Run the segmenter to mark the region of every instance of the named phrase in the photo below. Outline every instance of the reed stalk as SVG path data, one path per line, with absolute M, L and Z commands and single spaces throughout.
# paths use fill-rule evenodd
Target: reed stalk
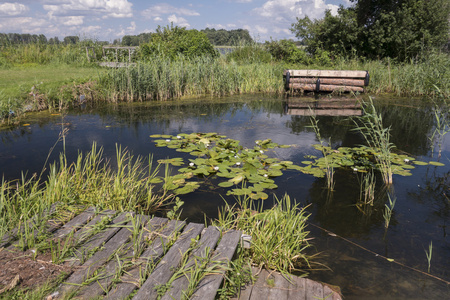
M 428 253 L 425 249 L 425 251 L 426 255 L 428 264 L 428 273 L 430 273 L 431 263 L 432 254 L 432 250 L 433 246 L 432 245 L 432 240 L 429 245 Z
M 385 209 L 383 215 L 385 221 L 384 226 L 386 230 L 388 229 L 392 215 L 396 201 L 396 197 L 395 196 L 392 200 L 390 193 L 387 193 L 389 202 L 389 206 L 388 204 L 385 204 Z
M 383 180 L 386 185 L 390 185 L 394 182 L 392 177 L 393 173 L 391 159 L 391 151 L 395 148 L 394 144 L 390 142 L 390 127 L 384 128 L 381 114 L 378 114 L 376 110 L 371 97 L 369 97 L 369 102 L 362 102 L 363 116 L 357 117 L 353 120 L 356 127 L 355 129 L 361 133 L 369 147 L 373 148 L 376 151 L 374 156 L 377 166 L 381 173 Z
M 325 143 L 322 138 L 320 132 L 318 125 L 319 119 L 318 121 L 314 114 L 310 117 L 311 126 L 309 127 L 312 127 L 321 146 L 321 151 L 324 158 L 325 168 L 325 174 L 327 181 L 327 189 L 330 191 L 334 191 L 335 182 L 334 181 L 334 176 L 335 172 L 333 163 L 328 157 L 330 153 L 328 149 L 332 149 L 326 147 Z M 328 145 L 331 146 L 331 137 L 328 142 Z M 311 108 L 310 111 L 312 112 Z

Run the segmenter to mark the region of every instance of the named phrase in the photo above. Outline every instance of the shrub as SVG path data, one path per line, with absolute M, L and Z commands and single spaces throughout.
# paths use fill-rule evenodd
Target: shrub
M 150 41 L 142 46 L 141 53 L 142 57 L 146 59 L 152 56 L 161 56 L 173 59 L 181 55 L 190 58 L 206 55 L 214 56 L 218 55 L 213 46 L 205 34 L 194 29 L 190 30 L 180 27 L 171 25 L 163 28 L 159 26 L 156 31 L 156 33 L 151 35 Z

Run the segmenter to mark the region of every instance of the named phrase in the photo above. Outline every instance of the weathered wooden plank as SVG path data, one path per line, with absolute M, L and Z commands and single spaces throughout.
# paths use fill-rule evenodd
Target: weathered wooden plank
M 197 247 L 192 253 L 186 265 L 186 268 L 193 266 L 197 257 L 206 257 L 208 251 L 214 249 L 219 239 L 220 235 L 220 231 L 217 227 L 211 226 L 206 229 L 205 234 L 202 234 L 201 238 L 197 245 Z M 188 275 L 175 279 L 172 283 L 172 288 L 160 299 L 163 300 L 181 299 L 184 291 L 188 288 L 190 276 Z
M 252 290 L 250 300 L 256 300 L 269 299 L 270 286 L 269 284 L 272 280 L 274 283 L 274 277 L 271 275 L 265 270 L 261 270 L 261 271 L 258 275 L 257 281 L 256 282 Z
M 361 116 L 362 114 L 362 110 L 360 109 L 307 109 L 290 108 L 285 112 L 290 115 L 311 116 L 313 115 L 318 116 Z
M 317 108 L 322 109 L 322 108 L 343 109 L 347 108 L 356 109 L 360 109 L 361 105 L 356 101 L 346 100 L 321 100 L 313 102 L 309 101 L 302 101 L 288 100 L 286 104 L 288 108 L 309 108 L 313 109 Z
M 94 217 L 96 209 L 94 207 L 90 207 L 84 211 L 65 224 L 58 230 L 54 233 L 54 237 L 59 238 L 61 238 L 69 234 L 71 231 L 75 231 L 82 227 L 85 224 L 91 219 Z
M 190 223 L 185 229 L 182 234 L 162 259 L 147 279 L 133 298 L 134 300 L 153 299 L 157 299 L 158 295 L 157 286 L 167 283 L 169 279 L 170 279 L 181 262 L 182 257 L 189 249 L 191 240 L 198 236 L 204 228 L 203 224 Z
M 249 282 L 243 287 L 241 289 L 236 296 L 230 299 L 231 300 L 249 300 L 251 296 L 252 292 L 255 282 Z M 260 269 L 255 267 L 251 267 L 251 271 L 253 279 L 254 278 L 256 278 L 260 271 Z
M 332 290 L 329 286 L 325 285 L 323 285 L 323 293 L 324 299 L 331 300 L 341 300 L 341 296 L 336 292 Z
M 39 221 L 41 219 L 51 215 L 55 212 L 57 203 L 53 203 L 48 209 L 44 209 L 41 216 L 35 215 L 32 219 L 27 222 L 26 226 L 29 228 L 34 228 Z M 19 230 L 24 231 L 23 227 L 16 227 L 11 231 L 3 236 L 0 241 L 0 249 L 8 245 L 18 237 Z M 59 228 L 61 224 L 55 223 L 50 222 L 49 224 L 47 221 L 46 228 L 47 232 L 52 232 Z M 33 229 L 33 233 L 36 238 L 39 231 Z
M 291 300 L 305 300 L 306 298 L 306 279 L 304 278 L 299 277 L 295 276 L 296 277 L 292 277 L 293 284 L 288 293 L 288 299 Z
M 77 249 L 74 257 L 66 261 L 72 266 L 80 266 L 86 261 L 85 257 L 87 256 L 89 252 L 93 251 L 104 244 L 116 234 L 122 227 L 127 221 L 127 217 L 130 213 L 120 213 L 117 217 L 113 219 L 109 227 L 102 231 L 89 238 L 86 242 Z M 80 231 L 84 229 L 83 227 Z
M 270 288 L 269 297 L 269 299 L 280 300 L 286 300 L 290 299 L 288 298 L 289 288 L 293 288 L 294 287 L 291 282 L 292 280 L 290 281 L 282 275 L 278 273 L 274 273 L 274 287 Z
M 109 217 L 113 216 L 116 212 L 112 210 L 106 210 L 99 212 L 94 218 L 81 228 L 73 234 L 73 239 L 79 243 L 83 242 L 85 240 L 89 237 L 89 233 L 95 225 L 99 222 L 105 217 Z
M 332 92 L 332 91 L 351 92 L 349 91 L 358 92 L 364 92 L 364 88 L 363 87 L 355 86 L 334 85 L 324 84 L 320 84 L 319 89 L 319 91 Z M 289 84 L 289 88 L 295 90 L 312 91 L 316 91 L 317 87 L 316 84 L 315 84 L 290 83 L 292 84 Z
M 81 268 L 73 273 L 63 284 L 60 289 L 60 294 L 64 295 L 77 289 L 79 285 L 83 283 L 87 279 L 92 276 L 97 269 L 101 267 L 116 250 L 123 244 L 127 242 L 131 235 L 131 231 L 127 228 L 122 228 L 105 244 L 102 250 L 97 252 L 83 264 Z M 126 227 L 126 224 L 122 225 Z
M 322 299 L 324 298 L 323 291 L 323 285 L 320 283 L 309 279 L 305 279 L 306 281 L 306 295 L 305 299 L 308 300 L 313 300 Z
M 231 230 L 223 234 L 222 238 L 217 248 L 213 257 L 213 261 L 215 261 L 215 263 L 220 262 L 224 265 L 227 265 L 232 258 L 235 252 L 240 239 L 242 233 L 238 231 Z M 201 280 L 198 288 L 194 294 L 192 298 L 193 299 L 211 300 L 215 298 L 216 293 L 222 282 L 225 271 L 223 270 L 221 273 L 208 275 Z
M 287 72 L 289 72 L 291 77 L 297 76 L 308 77 L 330 77 L 353 78 L 365 78 L 367 73 L 366 71 L 341 70 L 285 70 L 283 74 L 285 77 Z
M 106 299 L 112 300 L 123 299 L 130 295 L 140 284 L 140 274 L 146 272 L 149 266 L 157 260 L 163 255 L 166 245 L 174 235 L 184 227 L 185 223 L 184 221 L 176 221 L 174 220 L 169 222 L 166 226 L 164 226 L 160 232 L 156 229 L 151 230 L 150 233 L 152 242 L 146 250 L 144 251 L 139 260 L 140 264 L 127 271 L 125 275 L 121 277 L 121 282 L 116 285 L 107 295 Z
M 77 297 L 84 299 L 90 298 L 94 298 L 102 295 L 108 290 L 116 273 L 126 261 L 133 259 L 134 255 L 134 251 L 136 248 L 139 249 L 143 246 L 145 239 L 144 235 L 138 236 L 138 240 L 128 242 L 123 248 L 121 253 L 116 253 L 116 257 L 110 260 L 105 266 L 101 274 L 100 279 L 83 288 L 77 293 Z M 138 215 L 134 217 L 135 221 L 134 227 L 141 229 L 140 228 L 149 221 L 149 217 L 144 215 Z M 159 218 L 155 218 L 151 220 L 150 219 L 149 223 L 154 225 L 160 224 L 163 219 Z M 136 246 L 132 244 L 137 243 Z
M 365 80 L 363 79 L 357 79 L 337 78 L 320 78 L 320 84 L 342 85 L 355 86 L 361 86 L 361 87 L 365 85 Z M 316 84 L 318 78 L 308 78 L 297 77 L 293 78 L 290 78 L 289 83 L 301 83 L 312 84 Z

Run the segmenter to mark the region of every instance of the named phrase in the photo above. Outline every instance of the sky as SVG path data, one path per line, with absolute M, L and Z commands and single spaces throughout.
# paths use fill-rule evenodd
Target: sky
M 168 1 L 112 0 L 26 0 L 20 1 L 0 0 L 0 33 L 17 33 L 44 34 L 47 38 L 56 37 L 63 38 L 70 35 L 74 35 L 85 38 L 111 42 L 126 35 L 135 35 L 145 32 L 154 32 L 158 25 L 164 26 L 172 24 L 176 26 L 199 30 L 209 28 L 232 30 L 240 28 L 247 29 L 255 40 L 261 42 L 272 39 L 276 40 L 296 37 L 290 32 L 291 24 L 296 21 L 296 17 L 302 18 L 306 15 L 312 19 L 319 19 L 323 17 L 325 10 L 329 9 L 334 15 L 340 5 L 347 6 L 351 4 L 350 0 L 180 0 Z

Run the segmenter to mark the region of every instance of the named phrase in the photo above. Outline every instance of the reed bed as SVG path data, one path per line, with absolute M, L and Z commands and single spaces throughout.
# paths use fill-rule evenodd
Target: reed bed
M 281 65 L 264 63 L 241 66 L 234 63 L 228 63 L 223 59 L 204 56 L 193 59 L 181 58 L 173 61 L 160 57 L 154 57 L 148 61 L 137 63 L 134 67 L 111 69 L 100 77 L 98 81 L 105 98 L 115 102 L 124 100 L 128 101 L 165 100 L 187 96 L 207 95 L 220 96 L 243 93 L 279 93 L 283 92 L 282 75 L 283 69 Z

